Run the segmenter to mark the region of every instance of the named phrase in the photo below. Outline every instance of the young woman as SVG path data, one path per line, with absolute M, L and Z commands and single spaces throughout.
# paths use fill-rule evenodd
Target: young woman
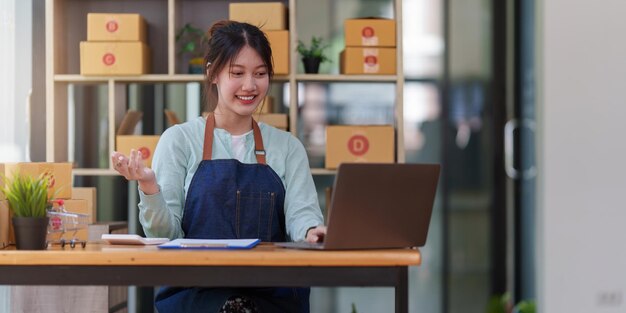
M 140 220 L 147 237 L 231 239 L 236 238 L 259 238 L 264 241 L 320 241 L 326 233 L 305 150 L 301 142 L 290 134 L 262 123 L 258 124 L 251 117 L 266 95 L 273 72 L 271 48 L 263 32 L 251 24 L 228 21 L 218 21 L 208 31 L 209 43 L 205 57 L 206 67 L 205 87 L 208 115 L 169 128 L 162 135 L 155 152 L 151 169 L 145 167 L 138 152 L 133 150 L 128 157 L 114 151 L 111 157 L 115 169 L 128 180 L 138 180 L 140 195 Z M 166 287 L 157 294 L 156 303 L 159 312 L 309 312 L 308 289 L 298 288 L 174 288 Z

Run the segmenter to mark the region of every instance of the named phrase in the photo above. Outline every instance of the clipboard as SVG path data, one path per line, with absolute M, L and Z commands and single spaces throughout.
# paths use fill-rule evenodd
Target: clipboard
M 256 246 L 260 241 L 260 239 L 179 239 L 181 238 L 159 245 L 158 248 L 163 249 L 196 249 L 200 250 L 213 249 L 250 249 Z

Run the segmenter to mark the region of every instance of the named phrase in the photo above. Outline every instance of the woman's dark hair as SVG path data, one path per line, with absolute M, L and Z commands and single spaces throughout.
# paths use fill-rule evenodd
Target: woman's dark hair
M 273 70 L 272 53 L 268 39 L 262 31 L 257 27 L 247 23 L 225 20 L 221 20 L 214 23 L 209 29 L 206 35 L 208 39 L 206 53 L 204 59 L 206 67 L 204 85 L 204 91 L 206 107 L 206 112 L 213 112 L 217 105 L 217 87 L 212 83 L 225 66 L 230 66 L 231 62 L 245 46 L 248 46 L 257 52 L 267 68 L 269 79 L 273 77 L 274 72 Z

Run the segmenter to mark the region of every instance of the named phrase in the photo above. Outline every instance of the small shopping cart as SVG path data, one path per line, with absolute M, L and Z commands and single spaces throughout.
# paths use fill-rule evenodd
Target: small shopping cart
M 76 237 L 77 232 L 81 229 L 86 229 L 91 220 L 89 214 L 72 213 L 65 210 L 63 206 L 63 200 L 58 200 L 54 201 L 59 205 L 55 206 L 46 213 L 49 218 L 48 234 L 60 234 L 60 239 L 48 241 L 48 244 L 60 244 L 63 249 L 67 243 L 73 249 L 78 243 L 84 248 L 87 242 L 85 240 L 81 240 Z M 72 238 L 67 238 L 68 234 Z

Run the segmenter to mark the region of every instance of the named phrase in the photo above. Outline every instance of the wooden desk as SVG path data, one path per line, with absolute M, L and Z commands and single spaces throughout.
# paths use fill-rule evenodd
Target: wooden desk
M 43 251 L 32 251 L 0 250 L 0 285 L 123 285 L 154 286 L 158 285 L 222 287 L 287 286 L 386 286 L 395 288 L 396 312 L 408 312 L 408 266 L 421 264 L 421 256 L 419 250 L 405 249 L 345 251 L 309 251 L 278 248 L 270 244 L 262 244 L 251 250 L 160 250 L 153 246 L 115 246 L 93 243 L 89 243 L 85 249 L 77 248 L 73 249 L 56 247 Z

